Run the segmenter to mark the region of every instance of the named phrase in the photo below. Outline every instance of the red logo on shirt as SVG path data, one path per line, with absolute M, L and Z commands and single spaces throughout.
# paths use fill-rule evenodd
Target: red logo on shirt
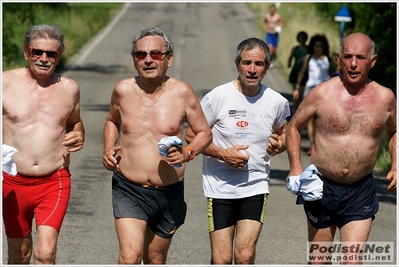
M 244 128 L 248 126 L 250 124 L 246 121 L 238 121 L 236 124 L 236 126 L 240 128 Z

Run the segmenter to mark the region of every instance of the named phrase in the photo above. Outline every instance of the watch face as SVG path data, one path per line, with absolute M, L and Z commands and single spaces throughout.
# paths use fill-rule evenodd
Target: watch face
M 194 151 L 190 149 L 187 149 L 189 160 L 190 160 L 194 159 L 195 155 Z

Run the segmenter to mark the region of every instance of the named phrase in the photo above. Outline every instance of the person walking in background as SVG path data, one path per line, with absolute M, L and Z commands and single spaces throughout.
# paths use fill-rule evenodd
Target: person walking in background
M 16 152 L 12 159 L 15 164 L 13 173 L 7 173 L 3 167 L 3 218 L 8 246 L 8 264 L 29 264 L 33 252 L 35 264 L 55 264 L 57 247 L 57 241 L 63 220 L 67 210 L 70 195 L 71 185 L 69 168 L 70 162 L 70 153 L 78 151 L 83 148 L 84 138 L 84 129 L 80 114 L 80 92 L 77 83 L 73 80 L 62 76 L 54 72 L 64 50 L 64 37 L 60 28 L 52 25 L 40 24 L 32 27 L 26 32 L 23 46 L 27 67 L 19 68 L 3 72 L 2 77 L 2 105 L 3 109 L 2 122 L 2 155 L 8 149 Z M 37 231 L 36 243 L 33 247 L 32 234 L 32 225 L 34 218 Z
M 396 101 L 394 93 L 389 89 L 368 78 L 370 70 L 375 66 L 377 59 L 375 52 L 375 44 L 368 36 L 361 33 L 353 33 L 342 40 L 338 56 L 338 60 L 342 73 L 341 77 L 335 77 L 317 86 L 309 92 L 287 126 L 286 142 L 290 165 L 290 171 L 287 179 L 299 175 L 303 172 L 300 155 L 301 137 L 300 133 L 309 120 L 314 119 L 316 136 L 311 161 L 317 169 L 318 174 L 323 183 L 323 195 L 320 200 L 304 202 L 304 208 L 308 221 L 308 237 L 310 242 L 333 242 L 335 233 L 338 226 L 341 242 L 352 242 L 348 245 L 367 242 L 373 220 L 379 208 L 375 187 L 375 182 L 372 172 L 375 166 L 381 139 L 384 129 L 387 133 L 389 150 L 392 160 L 391 170 L 387 173 L 387 178 L 390 182 L 387 188 L 389 192 L 396 192 L 397 184 L 396 154 L 397 150 L 396 131 Z M 352 254 L 354 260 L 348 263 L 362 263 Z
M 337 52 L 333 52 L 329 58 L 331 59 L 330 69 L 331 77 L 340 76 L 341 74 L 341 70 L 338 61 Z
M 184 198 L 184 179 L 185 163 L 190 161 L 211 143 L 212 134 L 203 113 L 197 96 L 192 88 L 182 81 L 166 76 L 167 69 L 172 65 L 173 53 L 173 43 L 161 28 L 142 28 L 132 39 L 131 53 L 138 76 L 125 79 L 117 83 L 112 93 L 110 108 L 104 127 L 104 148 L 103 163 L 106 168 L 113 172 L 112 181 L 112 199 L 116 230 L 119 242 L 120 251 L 118 264 L 138 264 L 142 261 L 146 264 L 165 264 L 168 250 L 175 232 L 184 223 L 187 208 Z M 196 136 L 189 146 L 182 147 L 183 124 L 186 120 Z M 172 142 L 162 142 L 168 137 Z M 121 145 L 116 145 L 119 138 Z
M 293 47 L 290 55 L 288 59 L 288 68 L 290 68 L 292 64 L 292 60 L 294 60 L 294 64 L 292 67 L 289 77 L 289 81 L 292 85 L 293 89 L 294 111 L 296 110 L 301 102 L 303 97 L 304 87 L 307 81 L 307 72 L 305 72 L 304 76 L 301 81 L 299 89 L 295 90 L 298 78 L 298 74 L 302 68 L 305 56 L 308 54 L 308 48 L 306 42 L 308 38 L 308 34 L 304 31 L 300 31 L 297 35 L 296 40 L 300 44 Z
M 237 47 L 235 62 L 239 78 L 217 87 L 204 96 L 201 105 L 213 134 L 213 140 L 209 147 L 203 151 L 203 164 L 202 169 L 204 194 L 208 203 L 208 226 L 211 248 L 211 264 L 218 264 L 237 264 L 254 264 L 255 258 L 256 245 L 265 217 L 265 213 L 269 190 L 270 158 L 275 155 L 285 150 L 285 135 L 286 119 L 290 114 L 289 102 L 280 94 L 269 87 L 260 84 L 270 65 L 270 52 L 266 43 L 258 38 L 250 38 L 241 42 Z M 186 133 L 186 141 L 190 144 L 196 139 L 195 134 L 190 127 Z
M 298 75 L 293 95 L 295 97 L 300 94 L 301 83 L 304 78 L 306 73 L 308 78 L 305 87 L 303 97 L 304 99 L 307 95 L 313 88 L 321 83 L 330 79 L 330 69 L 329 50 L 329 46 L 327 38 L 323 35 L 316 35 L 312 36 L 308 47 L 309 53 L 305 56 L 302 67 Z M 310 143 L 310 147 L 306 154 L 310 155 L 312 153 L 314 146 L 315 134 L 314 132 L 313 119 L 311 119 L 307 126 L 308 135 Z
M 263 24 L 263 30 L 266 32 L 265 37 L 266 42 L 269 47 L 271 56 L 271 61 L 270 68 L 273 68 L 273 62 L 276 58 L 277 50 L 279 39 L 279 34 L 284 26 L 285 28 L 286 23 L 281 14 L 277 13 L 276 11 L 276 7 L 274 4 L 270 6 L 270 10 L 268 14 L 267 12 L 264 17 Z

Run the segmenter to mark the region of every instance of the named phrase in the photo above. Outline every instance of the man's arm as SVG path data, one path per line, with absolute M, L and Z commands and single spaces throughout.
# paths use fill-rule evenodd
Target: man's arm
M 286 144 L 285 146 L 286 140 L 286 133 L 287 121 L 284 121 L 284 123 L 281 127 L 275 128 L 274 129 L 275 133 L 271 135 L 268 139 L 269 139 L 269 142 L 267 146 L 267 153 L 272 157 L 286 150 Z
M 267 17 L 267 13 L 264 17 L 263 24 L 263 28 L 264 32 L 267 32 L 268 31 L 267 24 L 268 24 Z
M 286 147 L 288 155 L 290 166 L 290 172 L 288 176 L 298 175 L 303 172 L 300 153 L 301 141 L 301 137 L 300 133 L 306 125 L 314 116 L 317 108 L 317 104 L 320 92 L 323 91 L 319 85 L 312 89 L 309 93 L 303 100 L 301 104 L 288 124 L 286 130 Z
M 81 150 L 83 147 L 85 136 L 85 132 L 83 124 L 84 123 L 80 120 L 69 127 L 68 128 L 67 132 L 64 137 L 63 145 L 68 147 L 68 152 L 75 152 Z
M 81 150 L 83 146 L 85 136 L 85 132 L 84 128 L 83 123 L 80 116 L 80 92 L 78 86 L 75 81 L 71 80 L 67 81 L 71 84 L 68 86 L 73 86 L 76 90 L 73 96 L 73 100 L 75 104 L 74 108 L 67 120 L 64 139 L 62 144 L 67 147 L 68 152 L 75 152 Z
M 304 78 L 305 74 L 308 70 L 308 64 L 311 56 L 312 55 L 308 54 L 304 57 L 302 67 L 298 74 L 296 84 L 295 89 L 299 89 L 303 78 Z
M 285 141 L 288 157 L 289 158 L 290 170 L 288 176 L 298 175 L 302 173 L 303 171 L 301 161 L 300 151 L 301 139 L 299 127 L 295 121 L 291 120 L 288 124 L 287 126 L 286 135 L 286 141 Z
M 103 134 L 104 136 L 103 164 L 105 168 L 111 171 L 116 171 L 118 168 L 118 164 L 117 153 L 122 148 L 119 146 L 115 146 L 119 136 L 120 122 L 120 116 L 118 106 L 118 100 L 120 96 L 117 92 L 116 86 L 112 94 L 110 107 L 108 115 L 105 122 Z
M 212 140 L 212 133 L 209 127 L 197 96 L 194 91 L 189 85 L 182 82 L 184 87 L 185 107 L 185 119 L 192 130 L 193 136 L 189 145 L 183 148 L 174 146 L 168 149 L 168 153 L 165 159 L 170 165 L 180 164 L 184 162 L 188 162 L 194 158 L 194 156 L 199 154 L 209 145 Z
M 212 132 L 208 124 L 199 101 L 198 98 L 192 89 L 191 90 L 190 95 L 188 99 L 188 103 L 186 113 L 186 119 L 189 125 L 190 131 L 192 131 L 192 137 L 189 144 L 191 149 L 195 152 L 196 156 L 201 153 L 209 146 L 212 141 L 213 135 L 212 137 Z
M 397 191 L 397 154 L 397 137 L 396 139 L 397 134 L 396 111 L 396 100 L 392 92 L 391 97 L 390 106 L 390 115 L 386 125 L 386 130 L 388 137 L 388 147 L 391 157 L 391 169 L 387 175 L 387 179 L 391 181 L 387 188 L 389 192 L 393 193 Z
M 286 24 L 286 23 L 283 17 L 280 15 L 280 24 L 281 28 L 284 28 Z
M 202 152 L 203 155 L 215 158 L 225 162 L 233 167 L 240 168 L 244 167 L 247 163 L 249 159 L 249 154 L 241 153 L 240 150 L 244 150 L 248 148 L 248 145 L 237 145 L 232 147 L 226 148 L 228 149 L 221 148 L 210 142 L 210 145 L 204 150 Z M 186 132 L 185 139 L 188 144 L 194 139 L 195 135 L 190 127 Z
M 388 185 L 387 190 L 392 193 L 393 193 L 397 191 L 397 176 L 396 161 L 397 163 L 396 154 L 397 149 L 396 146 L 397 142 L 396 141 L 396 132 L 392 135 L 393 134 L 388 134 L 389 141 L 388 146 L 389 144 L 389 149 L 392 161 L 391 165 L 391 169 L 388 173 L 387 176 L 387 180 L 391 180 L 390 184 Z

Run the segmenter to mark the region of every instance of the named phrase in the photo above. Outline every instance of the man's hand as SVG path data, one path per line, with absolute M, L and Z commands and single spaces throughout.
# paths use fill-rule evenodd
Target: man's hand
M 63 143 L 61 144 L 67 147 L 67 151 L 70 152 L 74 152 L 78 151 L 83 148 L 84 138 L 84 136 L 82 132 L 80 131 L 72 131 L 65 134 Z
M 165 161 L 170 165 L 180 164 L 189 161 L 187 151 L 180 146 L 171 146 L 167 151 L 168 153 L 165 158 Z
M 387 180 L 391 180 L 390 184 L 388 185 L 387 190 L 391 193 L 396 193 L 397 187 L 397 175 L 396 170 L 392 170 L 388 172 L 387 176 Z
M 267 146 L 266 150 L 270 157 L 272 157 L 284 151 L 285 149 L 284 141 L 282 136 L 276 134 L 272 134 L 268 139 L 269 142 Z
M 222 156 L 223 160 L 230 165 L 236 168 L 242 168 L 247 164 L 250 157 L 250 156 L 241 150 L 245 150 L 250 146 L 246 145 L 237 145 L 232 147 L 225 149 L 225 152 Z
M 103 159 L 103 164 L 107 170 L 113 171 L 118 171 L 119 169 L 119 163 L 121 158 L 118 154 L 118 153 L 121 149 L 121 146 L 117 146 L 113 147 L 107 151 L 104 152 Z

